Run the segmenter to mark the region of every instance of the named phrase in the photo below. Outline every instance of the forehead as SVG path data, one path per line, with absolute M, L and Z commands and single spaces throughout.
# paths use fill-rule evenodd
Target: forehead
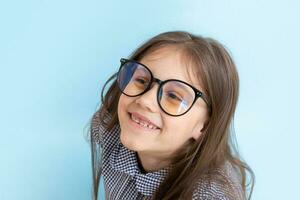
M 172 79 L 176 79 L 181 80 L 188 83 L 198 89 L 202 91 L 202 88 L 199 83 L 200 82 L 192 72 L 193 72 L 190 65 L 184 58 L 182 52 L 179 48 L 173 47 L 162 47 L 150 53 L 145 55 L 140 61 L 140 62 L 148 67 L 152 72 L 154 77 L 161 80 Z

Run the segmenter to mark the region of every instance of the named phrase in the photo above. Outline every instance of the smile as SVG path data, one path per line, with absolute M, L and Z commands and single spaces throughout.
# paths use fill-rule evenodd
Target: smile
M 130 116 L 130 117 L 132 121 L 133 122 L 137 125 L 143 128 L 145 128 L 151 130 L 157 130 L 160 128 L 158 127 L 153 124 L 151 124 L 141 119 L 135 115 L 130 113 L 129 112 Z

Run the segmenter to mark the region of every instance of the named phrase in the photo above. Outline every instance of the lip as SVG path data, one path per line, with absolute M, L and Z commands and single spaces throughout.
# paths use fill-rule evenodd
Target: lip
M 129 112 L 128 114 L 130 121 L 134 126 L 145 130 L 156 131 L 160 130 L 161 128 L 157 125 L 151 121 L 146 117 L 136 112 Z M 156 129 L 152 129 L 146 128 L 141 126 L 131 119 L 131 116 L 132 114 L 138 118 L 139 118 L 144 121 L 156 127 L 158 128 Z

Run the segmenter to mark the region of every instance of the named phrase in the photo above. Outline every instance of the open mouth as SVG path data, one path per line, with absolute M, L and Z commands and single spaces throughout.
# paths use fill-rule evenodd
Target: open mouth
M 141 119 L 135 115 L 131 114 L 133 113 L 128 113 L 131 120 L 135 125 L 144 129 L 149 130 L 159 130 L 160 128 L 156 126 L 155 125 L 145 121 Z

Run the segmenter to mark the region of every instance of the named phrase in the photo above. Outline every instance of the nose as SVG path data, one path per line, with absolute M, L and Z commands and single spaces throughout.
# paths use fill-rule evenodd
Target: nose
M 157 102 L 157 98 L 158 84 L 153 83 L 153 84 L 149 90 L 143 94 L 137 97 L 137 99 L 135 101 L 139 106 L 148 111 L 154 113 L 159 111 L 159 106 Z

